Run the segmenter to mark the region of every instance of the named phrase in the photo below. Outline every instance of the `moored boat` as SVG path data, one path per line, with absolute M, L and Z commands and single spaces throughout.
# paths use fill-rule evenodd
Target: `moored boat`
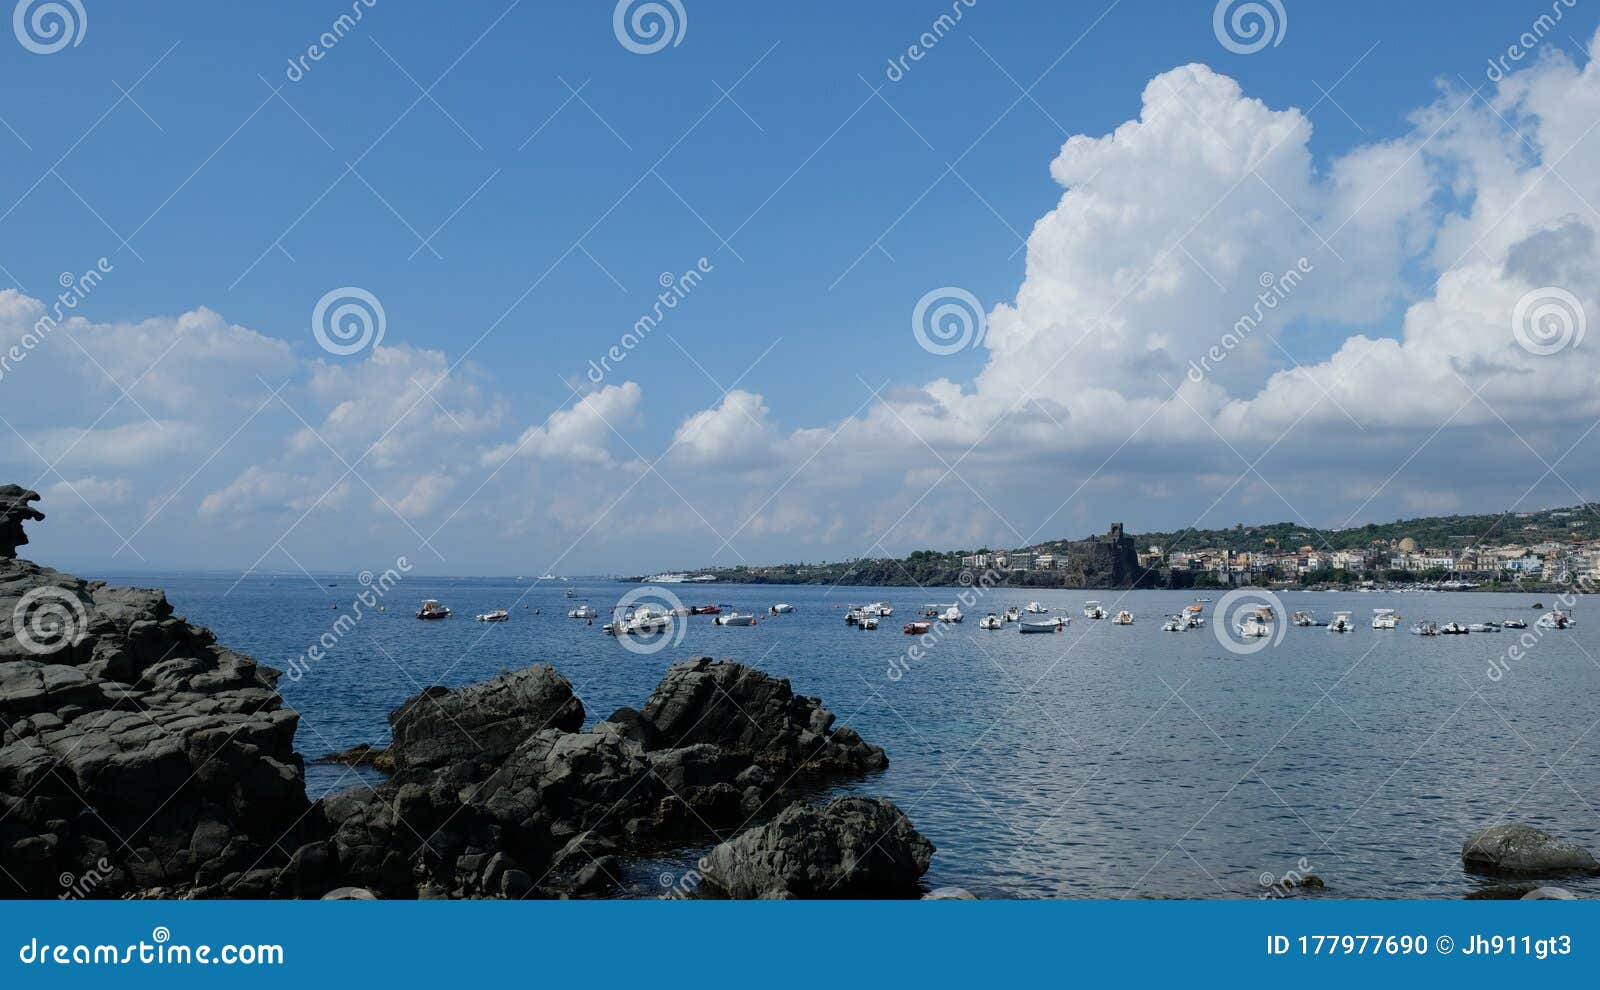
M 1084 616 L 1090 619 L 1104 619 L 1106 616 L 1106 611 L 1099 601 L 1088 601 L 1084 603 L 1083 612 Z
M 586 602 L 568 611 L 567 616 L 574 619 L 592 619 L 598 617 L 598 611 Z
M 1130 611 L 1125 609 L 1118 612 L 1114 619 L 1112 620 L 1113 624 L 1122 625 L 1129 625 L 1134 624 L 1134 614 Z
M 769 613 L 773 615 L 786 614 L 794 613 L 794 605 L 786 603 L 778 603 L 770 607 Z
M 907 623 L 903 628 L 903 632 L 907 634 L 916 635 L 924 634 L 930 631 L 932 624 L 927 621 L 918 620 Z
M 755 624 L 755 616 L 746 614 L 741 614 L 735 611 L 724 614 L 719 614 L 713 620 L 714 624 L 720 626 L 750 626 Z
M 986 630 L 997 630 L 1002 628 L 1003 622 L 1001 618 L 996 614 L 991 612 L 979 621 L 979 627 Z
M 1030 615 L 1019 620 L 1019 632 L 1025 634 L 1061 632 L 1065 627 L 1065 623 L 1059 617 L 1043 617 L 1036 615 Z
M 1351 632 L 1355 628 L 1351 618 L 1351 612 L 1337 612 L 1327 627 L 1329 632 L 1342 633 Z
M 1374 610 L 1374 617 L 1372 621 L 1372 628 L 1390 630 L 1397 628 L 1401 617 L 1393 608 L 1379 608 Z
M 1414 635 L 1425 636 L 1436 636 L 1440 635 L 1440 630 L 1436 623 L 1428 621 L 1419 621 L 1410 628 L 1410 632 Z
M 505 609 L 500 609 L 477 615 L 474 620 L 481 622 L 504 622 L 509 620 L 509 614 Z
M 424 600 L 415 616 L 419 619 L 428 620 L 438 620 L 447 618 L 453 614 L 449 608 L 441 605 L 437 600 Z

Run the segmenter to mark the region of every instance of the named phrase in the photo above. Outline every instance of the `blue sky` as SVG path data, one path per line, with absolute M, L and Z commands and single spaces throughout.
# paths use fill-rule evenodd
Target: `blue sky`
M 684 0 L 681 42 L 647 55 L 628 50 L 614 32 L 612 4 L 375 4 L 294 81 L 287 70 L 352 4 L 289 2 L 232 9 L 191 2 L 137 7 L 84 0 L 82 39 L 48 55 L 0 42 L 0 290 L 48 302 L 63 271 L 82 272 L 105 256 L 111 269 L 75 311 L 89 326 L 65 330 L 0 379 L 0 460 L 6 478 L 51 489 L 38 556 L 74 566 L 352 569 L 408 549 L 438 571 L 639 570 L 712 561 L 818 558 L 1084 534 L 1120 517 L 1133 529 L 1295 518 L 1322 525 L 1438 510 L 1577 502 L 1582 459 L 1545 471 L 1584 425 L 1511 410 L 1515 397 L 1448 419 L 1453 403 L 1394 424 L 1369 423 L 1327 381 L 1305 389 L 1334 395 L 1287 444 L 1258 404 L 1275 372 L 1332 363 L 1351 337 L 1400 339 L 1407 311 L 1434 296 L 1458 226 L 1517 233 L 1491 262 L 1503 268 L 1561 233 L 1582 245 L 1592 213 L 1587 143 L 1546 149 L 1538 94 L 1506 93 L 1485 72 L 1544 13 L 1563 14 L 1510 76 L 1556 90 L 1584 85 L 1581 69 L 1600 14 L 1552 3 L 1329 4 L 1283 1 L 1280 43 L 1240 55 L 1218 41 L 1210 2 L 742 4 Z M 1171 404 L 1202 429 L 1122 440 L 1144 414 L 1094 400 L 1083 368 L 1030 392 L 1042 409 L 1025 430 L 932 396 L 1007 388 L 1004 363 L 1043 341 L 1038 309 L 1080 298 L 1049 271 L 1055 246 L 1034 227 L 1064 201 L 1052 164 L 1073 134 L 1096 140 L 1139 118 L 1147 85 L 1190 63 L 1208 67 L 1184 109 L 1233 97 L 1302 115 L 1304 156 L 1256 197 L 1202 217 L 1184 287 L 1118 285 L 1133 300 L 1171 289 L 1160 313 L 1198 312 L 1183 292 L 1214 293 L 1223 314 L 1248 310 L 1259 266 L 1225 270 L 1269 229 L 1304 243 L 1318 286 L 1286 308 L 1210 394 Z M 1045 273 L 1039 304 L 1013 321 L 990 312 L 990 341 L 943 356 L 917 346 L 907 321 L 930 289 L 960 286 L 988 309 L 1014 303 L 1035 270 Z M 595 391 L 584 371 L 652 308 L 662 274 L 696 267 L 705 279 L 604 382 L 614 415 L 530 438 L 526 432 Z M 327 355 L 310 333 L 316 301 L 347 285 L 381 299 L 390 354 Z M 1069 184 L 1136 214 L 1141 194 L 1182 203 L 1192 167 L 1146 173 L 1107 150 Z M 1172 389 L 1196 348 L 1174 346 L 1165 327 L 1126 323 L 1124 356 L 1149 379 L 1109 384 L 1130 401 Z M 1478 216 L 1493 154 L 1511 154 L 1526 177 L 1569 151 L 1558 172 L 1503 219 Z M 1503 477 L 1450 477 L 1451 449 L 1482 443 L 1513 452 Z M 1344 177 L 1362 213 L 1353 232 L 1314 210 L 1345 194 L 1338 165 L 1367 149 L 1377 161 Z M 1546 362 L 1517 377 L 1522 395 L 1593 384 L 1567 361 L 1559 382 Z M 954 7 L 963 16 L 895 82 L 885 69 Z M 218 324 L 141 378 L 189 313 L 205 310 Z M 1351 450 L 1346 491 L 1286 451 Z M 684 425 L 722 407 L 743 436 L 709 447 Z M 1140 227 L 1105 252 L 1156 259 Z M 1259 124 L 1226 105 L 1218 117 L 1246 143 Z M 412 405 L 392 392 L 443 375 L 449 382 Z M 969 436 L 924 428 L 917 411 L 944 425 L 988 422 Z M 1292 268 L 1300 248 L 1287 241 L 1270 270 Z M 1227 483 L 1264 450 L 1268 456 L 1231 492 Z M 1237 208 L 1240 227 L 1208 228 Z M 171 441 L 129 448 L 134 433 Z M 1105 358 L 1077 353 L 1062 369 Z M 14 302 L 16 328 L 35 322 Z M 1196 333 L 1215 339 L 1232 318 Z

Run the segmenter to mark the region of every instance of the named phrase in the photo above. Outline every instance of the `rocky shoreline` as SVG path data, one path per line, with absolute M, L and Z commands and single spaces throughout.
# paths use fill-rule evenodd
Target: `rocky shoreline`
M 788 681 L 730 661 L 702 657 L 673 665 L 639 710 L 623 708 L 583 731 L 587 714 L 568 681 L 549 665 L 534 665 L 461 688 L 430 687 L 391 713 L 392 741 L 386 750 L 360 746 L 331 758 L 390 771 L 389 780 L 308 801 L 302 756 L 293 748 L 298 716 L 275 689 L 279 673 L 217 643 L 211 632 L 181 620 L 160 591 L 109 587 L 16 559 L 37 493 L 0 486 L 0 888 L 4 897 L 341 898 L 545 898 L 609 896 L 628 857 L 720 839 L 681 896 L 782 898 L 917 897 L 935 848 L 890 801 L 846 797 L 818 807 L 801 799 L 813 787 L 882 770 L 888 759 L 813 698 L 795 694 Z

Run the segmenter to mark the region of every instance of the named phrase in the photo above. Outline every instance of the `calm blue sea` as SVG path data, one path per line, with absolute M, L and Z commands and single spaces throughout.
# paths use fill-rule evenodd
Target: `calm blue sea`
M 927 881 L 964 886 L 982 896 L 1022 898 L 1257 897 L 1287 873 L 1316 873 L 1330 897 L 1458 898 L 1484 881 L 1464 875 L 1458 859 L 1463 838 L 1477 826 L 1503 820 L 1528 822 L 1600 851 L 1600 618 L 1579 605 L 1575 629 L 1549 633 L 1497 680 L 1486 675 L 1519 633 L 1426 638 L 1368 628 L 1373 607 L 1397 607 L 1406 620 L 1536 619 L 1530 594 L 1283 594 L 1286 608 L 1354 612 L 1358 631 L 1340 636 L 1319 628 L 1289 628 L 1281 643 L 1245 657 L 1224 650 L 1211 629 L 1163 633 L 1160 619 L 1194 600 L 1192 592 L 1100 592 L 1096 597 L 1136 613 L 1132 627 L 1083 619 L 1084 592 L 996 589 L 921 659 L 908 661 L 902 627 L 925 601 L 953 601 L 955 590 L 675 585 L 684 602 L 732 604 L 747 612 L 790 601 L 797 611 L 748 628 L 714 627 L 709 618 L 693 617 L 681 645 L 650 657 L 628 652 L 594 626 L 566 618 L 568 587 L 605 614 L 630 585 L 409 577 L 301 678 L 279 683 L 288 703 L 302 713 L 298 747 L 309 759 L 359 742 L 386 743 L 388 711 L 429 684 L 463 685 L 534 662 L 550 663 L 572 681 L 593 723 L 623 705 L 639 707 L 670 663 L 699 654 L 732 658 L 789 679 L 890 754 L 887 771 L 838 790 L 893 798 L 939 848 Z M 108 576 L 114 583 L 163 586 L 180 615 L 213 628 L 222 642 L 282 670 L 317 641 L 363 589 L 354 577 Z M 1033 599 L 1070 610 L 1072 625 L 1057 636 L 981 630 L 981 614 Z M 708 833 L 705 844 L 635 868 L 633 895 L 650 896 L 717 840 Z M 872 633 L 845 625 L 843 605 L 877 600 L 893 602 L 897 612 Z M 361 773 L 339 766 L 311 766 L 307 777 L 315 794 L 360 783 Z M 456 611 L 450 620 L 426 623 L 412 617 L 423 598 L 437 598 Z M 511 608 L 505 624 L 474 623 L 473 613 Z M 1567 880 L 1569 889 L 1600 897 L 1600 880 Z

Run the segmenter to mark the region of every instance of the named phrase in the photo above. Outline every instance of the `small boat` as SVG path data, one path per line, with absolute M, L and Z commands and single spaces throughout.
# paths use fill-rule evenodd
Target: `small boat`
M 755 615 L 741 614 L 736 611 L 732 611 L 727 614 L 719 614 L 713 620 L 714 624 L 720 626 L 751 626 L 755 624 Z
M 1029 603 L 1024 610 L 1027 614 L 1048 614 L 1048 609 L 1039 602 L 1035 601 Z
M 1570 615 L 1558 609 L 1552 609 L 1538 619 L 1537 625 L 1541 627 L 1559 630 L 1565 630 L 1576 623 Z
M 672 628 L 672 617 L 668 612 L 645 605 L 624 613 L 621 619 L 616 619 L 604 625 L 603 630 L 610 635 L 650 635 L 667 632 Z
M 1355 628 L 1351 618 L 1351 612 L 1337 612 L 1327 627 L 1329 632 L 1345 633 L 1350 632 Z
M 914 635 L 920 635 L 929 632 L 931 628 L 931 623 L 926 621 L 913 621 L 905 625 L 903 629 L 904 633 Z
M 875 630 L 879 627 L 879 618 L 876 614 L 868 613 L 863 615 L 861 619 L 857 624 L 858 631 Z
M 1176 632 L 1186 631 L 1190 628 L 1187 620 L 1184 616 L 1178 615 L 1173 615 L 1168 618 L 1161 627 L 1163 631 Z
M 452 615 L 452 611 L 448 608 L 441 605 L 437 600 L 424 600 L 415 616 L 419 619 L 428 620 L 438 620 L 446 618 Z
M 475 619 L 480 622 L 504 622 L 509 620 L 509 614 L 505 609 L 500 609 L 477 615 Z
M 1084 616 L 1090 619 L 1104 619 L 1106 616 L 1106 611 L 1099 601 L 1089 601 L 1084 604 L 1083 611 Z
M 883 601 L 866 605 L 863 610 L 877 616 L 882 617 L 892 616 L 894 610 L 890 603 Z
M 688 615 L 718 615 L 721 611 L 721 607 L 717 605 L 701 605 L 688 608 Z
M 1469 632 L 1474 633 L 1497 633 L 1501 631 L 1501 626 L 1497 623 L 1490 621 L 1491 622 L 1473 623 L 1468 626 Z
M 1016 606 L 1011 606 L 1003 613 L 1003 622 L 1010 623 L 1019 621 L 1021 613 L 1020 608 Z
M 982 619 L 979 623 L 979 627 L 986 630 L 998 630 L 1002 628 L 1003 624 L 1003 620 L 996 614 L 991 612 Z
M 785 603 L 781 603 L 770 606 L 769 613 L 773 615 L 784 614 L 789 614 L 794 612 L 794 605 Z
M 1467 627 L 1457 622 L 1452 621 L 1438 628 L 1439 635 L 1467 635 L 1470 631 Z
M 1524 620 L 1513 618 L 1507 618 L 1500 623 L 1503 629 L 1527 629 L 1528 623 Z
M 1532 603 L 1531 609 L 1536 610 L 1541 610 L 1544 608 L 1543 604 L 1539 602 Z
M 1410 632 L 1414 635 L 1425 636 L 1436 636 L 1440 635 L 1440 630 L 1436 623 L 1426 621 L 1422 621 L 1415 624 L 1410 628 Z
M 1065 623 L 1060 616 L 1044 618 L 1031 615 L 1019 620 L 1019 632 L 1024 634 L 1043 633 L 1054 633 L 1062 631 L 1065 627 Z
M 1401 616 L 1392 608 L 1379 608 L 1374 610 L 1374 615 L 1371 628 L 1388 630 L 1397 629 Z
M 943 612 L 938 615 L 938 621 L 946 623 L 959 623 L 963 621 L 965 617 L 959 608 L 957 604 L 950 604 Z
M 592 619 L 598 617 L 598 611 L 590 605 L 586 603 L 569 610 L 567 616 L 574 619 Z
M 847 625 L 856 625 L 862 618 L 864 614 L 862 607 L 858 605 L 851 604 L 846 606 L 845 621 Z
M 1295 626 L 1306 627 L 1311 627 L 1317 624 L 1313 615 L 1308 612 L 1298 610 L 1292 613 L 1291 621 Z
M 1273 631 L 1270 609 L 1262 608 L 1246 614 L 1235 627 L 1239 636 L 1246 638 L 1260 638 L 1272 635 Z
M 575 597 L 575 591 L 572 589 L 566 589 L 564 593 L 566 598 L 570 599 Z M 518 581 L 523 580 L 519 576 Z
M 1203 615 L 1204 607 L 1197 602 L 1190 605 L 1185 608 L 1183 614 L 1187 620 L 1189 628 L 1200 628 L 1204 626 L 1206 621 Z
M 1130 610 L 1120 610 L 1113 620 L 1113 624 L 1122 625 L 1130 625 L 1134 623 L 1134 617 Z

